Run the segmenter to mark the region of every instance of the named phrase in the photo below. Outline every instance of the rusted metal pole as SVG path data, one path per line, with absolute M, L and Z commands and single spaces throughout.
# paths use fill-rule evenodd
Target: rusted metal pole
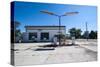
M 61 16 L 58 16 L 59 20 L 59 45 L 61 45 Z

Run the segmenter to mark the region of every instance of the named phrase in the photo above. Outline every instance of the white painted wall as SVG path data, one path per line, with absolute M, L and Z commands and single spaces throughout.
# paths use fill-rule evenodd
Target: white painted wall
M 29 39 L 28 35 L 29 37 L 28 33 L 33 32 L 37 32 L 37 40 L 40 41 L 41 33 L 44 32 L 49 32 L 49 41 L 52 41 L 52 39 L 54 36 L 55 35 L 59 33 L 59 30 L 27 30 L 27 32 L 23 33 L 23 37 L 24 41 L 28 41 L 28 37 Z M 65 34 L 66 34 L 66 31 L 65 30 L 61 30 L 62 33 Z
M 29 39 L 28 40 L 29 37 L 28 32 L 24 32 L 22 35 L 24 43 L 25 41 L 26 43 Z

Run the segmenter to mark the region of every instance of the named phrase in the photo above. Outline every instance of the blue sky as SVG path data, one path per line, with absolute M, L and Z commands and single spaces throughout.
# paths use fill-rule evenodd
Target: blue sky
M 49 3 L 51 4 L 47 3 L 38 3 L 34 2 L 36 3 L 32 2 L 15 2 L 14 9 L 15 9 L 14 14 L 14 19 L 15 21 L 19 21 L 21 24 L 19 28 L 20 28 L 23 33 L 25 30 L 24 26 L 28 25 L 32 25 L 30 26 L 35 25 L 58 25 L 58 18 L 55 16 L 50 15 L 39 12 L 42 10 L 46 10 L 54 13 L 60 15 L 64 14 L 66 12 L 72 12 L 76 11 L 80 13 L 79 14 L 70 16 L 65 16 L 61 18 L 61 24 L 65 26 L 66 26 L 66 30 L 68 33 L 68 29 L 70 29 L 74 27 L 76 28 L 80 28 L 83 31 L 85 31 L 85 22 L 89 23 L 88 24 L 88 29 L 89 31 L 93 30 L 97 30 L 97 7 L 95 6 L 85 6 L 79 5 L 63 4 L 55 4 Z

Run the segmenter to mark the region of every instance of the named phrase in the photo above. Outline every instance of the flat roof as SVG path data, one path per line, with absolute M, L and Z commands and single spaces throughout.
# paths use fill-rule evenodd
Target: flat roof
M 60 27 L 58 26 L 25 26 L 25 28 L 30 27 Z M 65 26 L 59 26 L 62 27 L 67 27 Z

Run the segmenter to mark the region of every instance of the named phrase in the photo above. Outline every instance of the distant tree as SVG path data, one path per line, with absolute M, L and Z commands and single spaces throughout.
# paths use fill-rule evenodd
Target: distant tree
M 81 29 L 76 29 L 76 36 L 75 34 L 76 38 L 81 38 L 81 31 L 82 33 Z
M 85 31 L 82 36 L 82 38 L 86 38 L 84 39 L 89 38 L 89 32 L 87 31 Z
M 89 38 L 92 39 L 97 39 L 97 31 L 94 31 L 92 30 L 89 35 Z
M 16 21 L 14 23 L 14 28 L 15 36 L 18 37 L 16 36 L 20 37 L 21 33 L 20 29 L 17 28 L 20 26 L 20 22 Z
M 81 38 L 81 31 L 82 33 L 81 29 L 71 28 L 69 31 L 71 37 L 74 36 L 76 37 L 74 38 Z
M 18 30 L 15 30 L 15 36 L 18 37 L 16 36 L 20 37 L 21 36 L 21 32 L 20 29 L 16 29 Z
M 98 35 L 97 37 L 98 34 L 96 30 L 95 33 L 95 37 L 97 40 Z
M 21 33 L 20 29 L 18 29 L 20 25 L 20 22 L 16 21 L 11 21 L 11 41 L 12 43 L 16 42 L 16 38 L 21 38 Z
M 70 36 L 75 36 L 76 32 L 76 28 L 73 28 L 69 29 Z
M 14 21 L 14 30 L 15 30 L 20 26 L 20 22 L 16 21 Z

